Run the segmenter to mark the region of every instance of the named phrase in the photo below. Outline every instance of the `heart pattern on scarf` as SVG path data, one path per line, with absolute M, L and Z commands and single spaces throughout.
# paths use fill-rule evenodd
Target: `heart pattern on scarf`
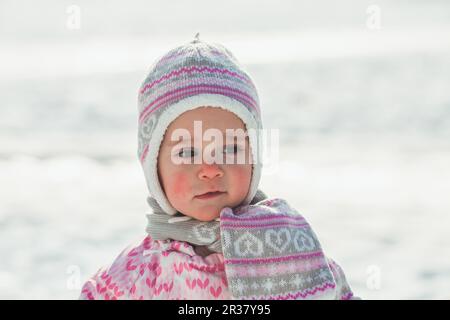
M 310 251 L 315 249 L 316 247 L 314 240 L 309 234 L 303 230 L 297 230 L 294 235 L 293 240 L 296 250 L 301 251 Z
M 277 231 L 271 229 L 266 231 L 265 236 L 265 240 L 267 245 L 271 248 L 279 253 L 281 253 L 289 246 L 291 239 L 291 235 L 288 228 L 284 228 Z
M 193 227 L 193 231 L 196 237 L 202 241 L 206 242 L 211 243 L 215 241 L 217 237 L 216 236 L 217 230 L 220 226 L 216 223 L 212 223 L 206 222 L 207 223 L 202 223 L 197 225 Z
M 242 256 L 246 256 L 250 255 L 255 256 L 260 256 L 263 252 L 263 243 L 256 237 L 247 231 L 246 233 L 241 236 L 235 243 L 234 245 L 234 249 L 237 255 Z

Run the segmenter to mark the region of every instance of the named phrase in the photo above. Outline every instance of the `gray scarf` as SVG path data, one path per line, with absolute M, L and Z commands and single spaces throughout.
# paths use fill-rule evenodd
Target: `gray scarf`
M 214 252 L 219 253 L 223 253 L 222 248 L 220 234 L 220 223 L 218 218 L 216 221 L 204 222 L 189 218 L 178 212 L 173 216 L 168 215 L 163 211 L 154 198 L 148 196 L 147 201 L 152 209 L 153 214 L 147 214 L 148 223 L 146 231 L 154 240 L 165 240 L 170 239 L 187 242 L 193 244 L 196 253 L 202 256 L 206 256 Z M 261 190 L 257 190 L 256 194 L 250 204 L 254 204 L 268 198 Z
M 234 299 L 248 300 L 259 299 L 309 299 L 314 298 L 331 299 L 336 297 L 336 281 L 345 281 L 345 277 L 335 279 L 317 237 L 305 219 L 282 199 L 270 199 L 259 189 L 250 205 L 222 210 L 220 218 L 216 221 L 202 222 L 178 213 L 173 217 L 165 213 L 151 196 L 147 199 L 154 213 L 147 215 L 148 220 L 147 233 L 155 240 L 165 240 L 170 239 L 187 242 L 193 245 L 197 254 L 205 256 L 214 252 L 223 254 L 226 274 L 230 291 Z

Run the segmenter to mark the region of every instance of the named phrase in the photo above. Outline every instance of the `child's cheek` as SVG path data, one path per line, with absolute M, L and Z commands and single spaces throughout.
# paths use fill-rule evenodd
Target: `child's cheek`
M 172 179 L 173 187 L 173 194 L 177 199 L 184 198 L 184 197 L 189 194 L 190 187 L 189 178 L 187 174 L 185 173 L 175 173 L 173 176 L 173 181 Z
M 239 189 L 243 189 L 240 191 L 244 192 L 247 192 L 248 190 L 249 185 L 251 177 L 251 167 L 245 166 L 237 166 L 239 167 L 235 167 L 233 176 L 234 178 L 234 186 Z

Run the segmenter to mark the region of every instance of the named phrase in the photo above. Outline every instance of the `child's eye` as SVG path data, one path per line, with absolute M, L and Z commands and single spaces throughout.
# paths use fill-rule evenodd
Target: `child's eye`
M 224 148 L 225 153 L 236 153 L 240 151 L 241 150 L 239 146 L 236 144 L 234 145 L 229 145 Z
M 177 155 L 180 157 L 186 158 L 189 157 L 193 157 L 197 155 L 197 153 L 194 148 L 184 148 L 180 150 Z

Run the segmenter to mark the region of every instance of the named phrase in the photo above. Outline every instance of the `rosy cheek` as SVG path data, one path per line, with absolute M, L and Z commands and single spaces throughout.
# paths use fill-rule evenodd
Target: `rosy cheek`
M 251 176 L 251 168 L 249 168 L 245 166 L 240 166 L 242 167 L 235 168 L 233 173 L 234 181 L 234 182 L 239 189 L 246 189 L 248 186 L 250 182 Z
M 190 188 L 189 185 L 189 179 L 186 173 L 175 173 L 173 177 L 173 185 L 174 185 L 173 189 L 173 193 L 177 198 L 182 197 L 187 194 Z

